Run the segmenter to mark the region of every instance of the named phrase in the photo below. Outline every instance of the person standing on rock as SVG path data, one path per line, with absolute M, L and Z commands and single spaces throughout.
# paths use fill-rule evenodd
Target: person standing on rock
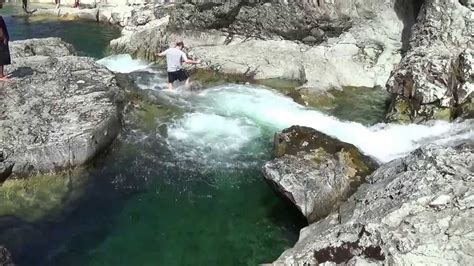
M 184 47 L 184 43 L 181 41 L 179 41 L 174 48 L 169 48 L 163 52 L 157 55 L 161 57 L 166 56 L 168 77 L 168 87 L 171 91 L 173 88 L 173 83 L 177 80 L 182 81 L 186 80 L 185 85 L 186 88 L 189 88 L 190 84 L 189 76 L 183 68 L 183 62 L 189 64 L 200 64 L 201 62 L 200 60 L 196 61 L 188 59 L 186 55 L 182 50 Z
M 9 34 L 4 20 L 2 16 L 0 16 L 0 80 L 8 80 L 9 76 L 10 75 L 5 75 L 4 70 L 4 66 L 7 65 L 11 64 L 11 61 L 9 48 L 8 44 L 10 37 L 9 39 Z

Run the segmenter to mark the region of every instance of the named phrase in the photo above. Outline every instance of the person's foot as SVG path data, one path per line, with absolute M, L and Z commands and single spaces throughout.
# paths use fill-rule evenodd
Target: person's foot
M 0 81 L 9 81 L 10 79 L 11 74 L 6 74 L 8 75 L 4 75 L 0 77 Z

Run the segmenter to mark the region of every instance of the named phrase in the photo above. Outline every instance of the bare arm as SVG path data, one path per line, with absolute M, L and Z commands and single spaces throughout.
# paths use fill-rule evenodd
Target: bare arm
M 184 60 L 185 63 L 190 64 L 200 64 L 201 62 L 201 60 L 193 60 L 188 59 Z

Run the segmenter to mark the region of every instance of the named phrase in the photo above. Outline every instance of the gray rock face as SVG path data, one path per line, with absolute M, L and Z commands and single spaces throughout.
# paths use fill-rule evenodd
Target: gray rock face
M 337 36 L 352 25 L 351 18 L 358 18 L 359 14 L 353 9 L 357 1 L 336 1 L 336 3 L 321 4 L 315 1 L 297 1 L 284 2 L 278 1 L 270 1 L 266 3 L 252 3 L 245 1 L 241 1 L 206 3 L 200 3 L 196 0 L 194 3 L 178 5 L 173 11 L 171 15 L 170 27 L 180 30 L 195 29 L 199 30 L 212 29 L 220 29 L 231 34 L 243 35 L 247 37 L 268 38 L 278 37 L 290 40 L 298 40 L 312 44 L 326 40 L 329 36 Z M 378 6 L 378 1 L 364 1 L 363 6 L 373 10 L 365 15 L 373 17 Z
M 244 1 L 237 1 L 222 3 L 203 3 L 195 1 L 191 4 L 155 6 L 155 20 L 135 28 L 126 28 L 123 33 L 123 37 L 111 42 L 112 49 L 118 53 L 128 53 L 151 60 L 157 60 L 156 53 L 167 47 L 178 39 L 184 40 L 192 56 L 200 58 L 206 63 L 202 66 L 224 73 L 242 74 L 258 79 L 270 79 L 274 78 L 296 80 L 312 91 L 318 91 L 348 86 L 359 87 L 384 86 L 393 67 L 399 62 L 402 45 L 402 35 L 416 15 L 415 2 L 399 0 L 369 1 L 356 0 L 346 1 L 271 1 L 251 3 Z
M 368 157 L 361 154 L 355 146 L 340 141 L 310 128 L 294 126 L 275 136 L 275 154 L 280 157 L 265 164 L 263 168 L 264 177 L 278 192 L 295 204 L 310 223 L 315 221 L 327 215 L 340 205 L 341 201 L 347 198 L 363 181 L 364 177 L 371 173 L 376 167 L 376 163 Z
M 28 15 L 37 16 L 49 16 L 72 19 L 85 20 L 106 23 L 114 25 L 118 25 L 123 27 L 131 23 L 129 20 L 134 10 L 141 11 L 140 6 L 137 8 L 123 4 L 125 5 L 110 6 L 112 5 L 99 5 L 97 8 L 96 6 L 89 8 L 74 8 L 63 6 L 58 9 L 54 8 L 39 8 L 33 13 Z
M 315 265 L 319 263 L 347 265 L 470 265 L 473 259 L 472 248 L 474 242 L 474 211 L 472 207 L 474 203 L 474 154 L 472 146 L 465 145 L 457 148 L 444 148 L 433 146 L 418 149 L 405 158 L 395 160 L 382 166 L 366 178 L 367 184 L 361 185 L 355 194 L 335 212 L 325 218 L 301 230 L 300 238 L 294 247 L 284 252 L 274 265 Z
M 422 121 L 434 118 L 441 118 L 448 119 L 460 115 L 455 109 L 470 103 L 474 91 L 473 86 L 472 61 L 474 45 L 474 13 L 471 6 L 458 0 L 426 0 L 419 15 L 418 20 L 413 29 L 410 47 L 412 47 L 392 74 L 387 84 L 387 90 L 392 93 L 393 101 L 388 118 L 390 120 L 415 121 Z
M 19 41 L 11 43 L 14 64 L 8 70 L 12 75 L 11 81 L 0 83 L 0 151 L 3 155 L 0 169 L 12 169 L 12 174 L 23 175 L 56 170 L 81 165 L 87 162 L 108 146 L 116 137 L 120 129 L 119 90 L 115 83 L 114 75 L 104 67 L 97 64 L 90 58 L 72 56 L 70 46 L 57 39 Z M 8 174 L 8 170 L 1 170 L 2 179 Z
M 11 54 L 12 58 L 23 58 L 33 56 L 45 56 L 60 57 L 74 55 L 75 51 L 72 45 L 61 41 L 59 38 L 44 38 L 42 39 L 31 39 L 20 41 L 15 41 L 10 44 L 11 48 Z

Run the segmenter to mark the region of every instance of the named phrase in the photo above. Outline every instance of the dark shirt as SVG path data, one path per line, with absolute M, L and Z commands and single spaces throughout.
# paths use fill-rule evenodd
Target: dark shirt
M 0 16 L 0 27 L 3 31 L 4 35 L 5 36 L 7 41 L 11 40 L 10 39 L 7 27 L 4 20 L 2 16 Z

